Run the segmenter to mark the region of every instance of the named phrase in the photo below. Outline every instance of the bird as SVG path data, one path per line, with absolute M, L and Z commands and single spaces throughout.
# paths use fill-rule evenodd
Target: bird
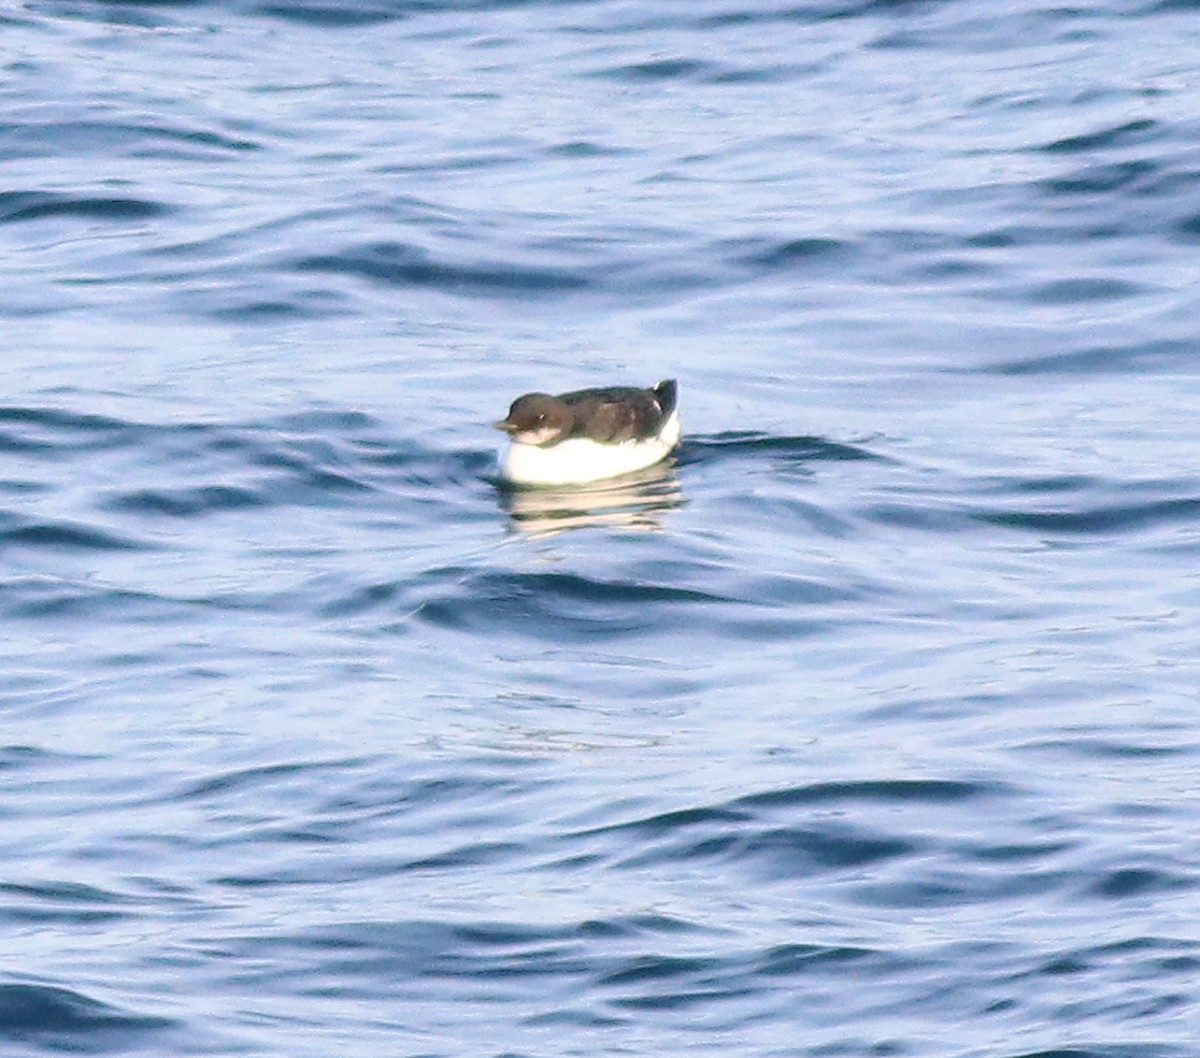
M 555 396 L 540 392 L 527 393 L 514 400 L 506 417 L 493 425 L 510 437 L 510 444 L 500 458 L 500 476 L 513 485 L 579 485 L 631 473 L 662 461 L 678 444 L 681 436 L 676 379 L 667 379 L 650 388 L 615 386 L 577 390 Z

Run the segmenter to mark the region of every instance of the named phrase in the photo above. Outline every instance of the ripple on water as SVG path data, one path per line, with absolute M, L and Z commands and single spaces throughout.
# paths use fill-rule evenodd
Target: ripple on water
M 170 1048 L 170 1040 L 163 1038 L 164 1031 L 183 1027 L 180 1023 L 168 1018 L 135 1013 L 116 1005 L 99 1001 L 76 990 L 42 984 L 0 983 L 0 1038 L 8 1039 L 12 1045 L 32 1043 L 51 1051 L 88 1054 L 121 1052 L 127 1049 L 142 1051 L 156 1044 Z
M 306 257 L 295 261 L 293 266 L 297 271 L 343 275 L 399 286 L 437 287 L 451 293 L 490 297 L 499 291 L 512 295 L 547 296 L 584 289 L 596 281 L 584 272 L 550 265 L 535 267 L 497 261 L 488 266 L 467 261 L 452 261 L 429 250 L 406 244 L 393 242 L 367 244 L 333 254 Z
M 162 216 L 172 212 L 165 204 L 140 199 L 115 197 L 90 197 L 44 192 L 0 192 L 0 224 L 35 220 L 53 217 L 78 217 L 97 220 L 141 220 Z

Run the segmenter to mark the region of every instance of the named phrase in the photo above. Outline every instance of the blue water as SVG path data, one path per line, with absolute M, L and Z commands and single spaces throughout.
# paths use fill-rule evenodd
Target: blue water
M 0 577 L 0 1055 L 389 1056 L 910 1056 L 922 1058 L 1194 1058 L 1200 1038 L 1200 31 L 1195 2 L 631 0 L 309 0 L 158 3 L 33 0 L 0 11 Z M 495 421 L 521 391 L 679 378 L 686 443 L 670 466 L 595 490 L 506 494 L 494 482 Z

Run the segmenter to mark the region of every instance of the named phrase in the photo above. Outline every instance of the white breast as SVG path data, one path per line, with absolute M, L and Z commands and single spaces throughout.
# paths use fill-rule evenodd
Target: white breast
M 500 473 L 503 478 L 516 484 L 541 485 L 561 485 L 582 484 L 630 473 L 652 465 L 664 459 L 678 444 L 682 432 L 678 413 L 672 413 L 656 436 L 642 440 L 632 440 L 614 444 L 598 442 L 585 438 L 570 438 L 554 445 L 543 447 L 511 443 L 500 458 Z

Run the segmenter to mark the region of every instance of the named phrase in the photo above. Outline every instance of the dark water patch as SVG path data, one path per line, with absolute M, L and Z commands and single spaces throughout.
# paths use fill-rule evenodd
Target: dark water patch
M 1177 870 L 1158 869 L 1146 867 L 1123 867 L 1107 871 L 1091 885 L 1090 890 L 1096 897 L 1107 900 L 1135 899 L 1178 891 L 1197 888 L 1200 884 L 1194 874 L 1185 874 Z
M 335 408 L 313 408 L 287 414 L 274 421 L 272 425 L 282 430 L 304 433 L 319 432 L 323 433 L 332 432 L 350 434 L 373 433 L 383 427 L 382 421 L 371 415 L 355 409 Z
M 1097 477 L 1074 474 L 1056 474 L 1047 476 L 1027 476 L 1019 478 L 998 478 L 989 484 L 984 485 L 982 491 L 992 491 L 1000 493 L 1035 496 L 1081 493 L 1103 487 L 1104 481 Z
M 393 21 L 406 21 L 419 16 L 451 16 L 455 15 L 481 17 L 494 13 L 542 7 L 542 0 L 356 0 L 340 5 L 324 0 L 290 0 L 286 3 L 265 3 L 260 0 L 229 0 L 234 9 L 252 15 L 262 15 L 300 24 L 332 29 L 352 29 Z M 441 40 L 441 33 L 428 35 Z M 153 3 L 157 0 L 138 0 Z
M 799 787 L 768 791 L 739 798 L 731 803 L 736 806 L 754 808 L 790 807 L 796 805 L 866 802 L 900 805 L 913 803 L 955 804 L 1012 793 L 1011 789 L 1002 783 L 967 782 L 955 780 L 896 780 L 886 781 L 866 780 L 853 782 L 816 783 Z
M 1200 213 L 1196 213 L 1187 216 L 1176 222 L 1173 228 L 1173 234 L 1177 242 L 1190 243 L 1200 240 Z
M 922 495 L 908 503 L 893 501 L 874 502 L 860 509 L 859 514 L 864 521 L 886 527 L 930 533 L 956 534 L 973 530 L 978 522 L 968 512 L 955 506 L 938 505 Z
M 28 521 L 13 527 L 0 530 L 0 544 L 17 548 L 69 553 L 151 550 L 156 546 L 148 542 L 94 527 L 75 523 Z
M 881 805 L 903 806 L 958 805 L 996 796 L 997 786 L 949 781 L 907 781 L 899 782 L 821 783 L 791 790 L 769 791 L 736 799 L 725 804 L 678 809 L 568 834 L 569 843 L 587 843 L 598 856 L 597 839 L 603 839 L 613 864 L 623 869 L 666 868 L 703 861 L 737 867 L 766 882 L 830 873 L 850 872 L 922 855 L 928 842 L 915 835 L 881 831 L 861 820 L 828 817 L 832 805 L 847 813 L 862 811 L 873 818 Z M 796 809 L 805 809 L 805 822 L 791 821 Z M 775 819 L 783 814 L 789 821 Z
M 600 977 L 596 983 L 601 986 L 668 980 L 682 976 L 691 977 L 697 974 L 707 974 L 721 967 L 722 960 L 714 958 L 690 957 L 638 957 L 625 965 Z
M 1100 761 L 1108 760 L 1169 758 L 1179 756 L 1200 756 L 1200 743 L 1190 738 L 1190 730 L 1181 730 L 1178 735 L 1183 741 L 1153 744 L 1131 737 L 1119 740 L 1082 731 L 1073 733 L 1070 738 L 1043 739 L 1022 743 L 1021 750 L 1046 751 L 1056 755 L 1072 756 Z
M 1036 186 L 1041 190 L 1052 195 L 1072 196 L 1105 194 L 1117 191 L 1135 191 L 1137 186 L 1149 183 L 1149 178 L 1159 172 L 1159 164 L 1145 160 L 1135 160 L 1126 162 L 1086 166 L 1069 174 L 1039 181 Z
M 546 147 L 546 155 L 553 157 L 561 157 L 577 159 L 592 158 L 624 157 L 636 153 L 626 148 L 608 145 L 585 140 L 575 140 Z
M 404 9 L 418 8 L 423 5 L 377 5 L 363 3 L 334 5 L 326 3 L 308 3 L 294 2 L 283 4 L 263 4 L 250 6 L 251 13 L 304 25 L 330 29 L 356 28 L 394 21 L 408 16 L 409 12 Z
M 1073 843 L 1065 841 L 1045 841 L 1033 843 L 992 845 L 984 844 L 975 844 L 970 848 L 969 859 L 985 862 L 994 862 L 1019 864 L 1028 863 L 1036 863 L 1061 854 L 1075 847 Z
M 866 948 L 851 946 L 831 946 L 789 943 L 770 948 L 760 956 L 754 972 L 771 977 L 785 977 L 823 973 L 827 970 L 843 967 L 851 970 L 853 965 L 862 961 L 877 958 L 878 953 Z
M 79 413 L 61 409 L 38 407 L 0 406 L 0 452 L 53 454 L 57 457 L 64 451 L 96 451 L 138 443 L 143 438 L 143 428 L 137 424 L 91 413 Z
M 275 504 L 303 506 L 318 501 L 340 503 L 344 495 L 374 491 L 371 485 L 349 474 L 319 466 L 305 465 L 300 461 L 286 457 L 276 457 L 264 461 L 264 465 L 273 465 L 292 472 L 287 479 L 276 482 L 268 491 Z
M 1110 213 L 1105 219 L 1086 223 L 1077 218 L 1057 222 L 1047 222 L 1014 224 L 988 229 L 966 237 L 963 241 L 967 247 L 986 249 L 1026 248 L 1044 246 L 1078 246 L 1081 242 L 1096 243 L 1128 236 L 1132 232 L 1128 224 L 1114 220 Z
M 341 994 L 358 999 L 406 996 L 415 983 L 427 999 L 437 995 L 460 1000 L 486 996 L 489 1002 L 521 1000 L 526 1024 L 605 1023 L 616 1013 L 640 1008 L 670 1010 L 760 995 L 793 981 L 819 981 L 857 975 L 859 981 L 877 980 L 895 972 L 900 961 L 862 947 L 837 944 L 714 945 L 710 929 L 704 951 L 678 952 L 663 948 L 674 941 L 705 940 L 690 924 L 664 932 L 619 917 L 542 927 L 513 922 L 365 921 L 278 937 L 248 936 L 230 939 L 221 946 L 227 962 L 253 967 L 288 966 L 269 983 L 301 992 L 335 981 Z M 269 971 L 249 970 L 241 983 L 251 983 Z
M 237 323 L 270 325 L 287 320 L 324 319 L 353 314 L 354 310 L 346 297 L 334 291 L 297 291 L 293 296 L 281 296 L 278 300 L 242 299 L 235 291 L 201 291 L 193 310 L 204 313 L 215 320 Z
M 1084 967 L 1102 962 L 1115 963 L 1144 964 L 1148 972 L 1147 977 L 1187 972 L 1200 967 L 1200 944 L 1195 941 L 1153 936 L 1136 937 L 1082 948 L 1071 954 L 1079 965 Z
M 234 770 L 188 783 L 175 791 L 172 799 L 180 801 L 215 798 L 222 799 L 233 793 L 256 788 L 268 787 L 281 796 L 281 786 L 291 789 L 305 787 L 316 781 L 318 775 L 328 772 L 338 774 L 361 763 L 356 758 L 332 761 L 291 761 L 284 763 L 266 764 Z
M 76 767 L 80 762 L 93 761 L 101 758 L 82 754 L 73 754 L 50 750 L 39 746 L 12 744 L 0 746 L 0 774 L 10 773 L 21 782 L 26 782 L 33 774 L 50 771 L 55 769 Z
M 376 486 L 366 480 L 339 439 L 316 436 L 293 438 L 280 437 L 265 431 L 247 447 L 246 456 L 252 465 L 277 473 L 256 483 L 250 496 L 234 499 L 244 505 L 250 502 L 283 506 L 300 506 L 314 504 L 342 504 L 348 496 L 374 492 Z
M 450 585 L 420 604 L 416 615 L 423 621 L 450 629 L 584 641 L 596 637 L 620 637 L 655 626 L 670 612 L 685 607 L 728 604 L 734 600 L 705 591 L 672 585 L 603 580 L 571 573 L 506 573 L 455 568 L 432 571 L 426 576 L 430 582 Z
M 0 493 L 15 497 L 25 497 L 42 494 L 54 492 L 56 487 L 48 483 L 26 480 L 0 480 Z
M 319 609 L 320 616 L 331 619 L 358 617 L 378 611 L 388 611 L 397 606 L 403 606 L 403 599 L 409 588 L 408 580 L 384 582 L 357 587 L 345 593 L 336 599 L 322 605 Z
M 973 520 L 1000 527 L 1042 533 L 1073 535 L 1100 533 L 1105 534 L 1121 534 L 1163 524 L 1196 522 L 1200 517 L 1200 497 L 1174 499 L 1148 499 L 1139 503 L 1099 505 L 1082 510 L 1028 511 L 971 509 L 970 516 Z
M 858 868 L 917 853 L 920 845 L 910 840 L 873 834 L 864 829 L 826 823 L 817 828 L 747 826 L 739 832 L 722 825 L 719 834 L 695 835 L 659 843 L 657 847 L 639 850 L 621 858 L 617 865 L 623 868 L 640 868 L 656 865 L 677 865 L 702 860 L 713 860 L 742 866 L 761 879 L 773 881 L 794 877 L 809 877 L 817 873 Z
M 1091 132 L 1062 138 L 1033 148 L 1038 151 L 1053 154 L 1067 154 L 1082 153 L 1149 143 L 1170 134 L 1170 129 L 1154 119 L 1142 118 L 1117 124 Z
M 36 123 L 0 123 L 0 160 L 75 155 L 119 156 L 170 161 L 210 160 L 262 149 L 260 144 L 246 139 L 208 130 L 191 130 L 175 126 L 93 120 L 61 120 Z
M 652 82 L 699 79 L 703 76 L 713 76 L 718 68 L 707 62 L 691 59 L 677 58 L 679 59 L 661 59 L 629 64 L 624 64 L 593 71 L 590 76 L 632 82 Z
M 716 434 L 688 436 L 680 450 L 678 458 L 681 466 L 731 459 L 753 459 L 764 458 L 786 462 L 882 460 L 886 458 L 864 447 L 836 442 L 813 436 L 786 436 L 772 435 L 756 431 L 724 431 Z
M 815 267 L 845 267 L 854 247 L 847 241 L 821 237 L 800 237 L 775 241 L 758 240 L 748 245 L 743 244 L 733 248 L 738 262 L 760 273 L 794 272 L 811 270 Z
M 174 621 L 185 619 L 180 603 L 152 593 L 118 588 L 102 584 L 53 578 L 18 578 L 0 582 L 3 594 L 0 612 L 10 619 L 45 620 L 114 620 L 129 624 Z
M 530 788 L 522 773 L 531 765 L 521 760 L 505 759 L 500 769 L 490 770 L 485 766 L 465 767 L 456 773 L 417 778 L 385 779 L 375 777 L 331 790 L 322 801 L 322 814 L 344 822 L 353 817 L 376 819 L 430 810 L 440 812 L 450 805 L 466 810 L 482 805 L 492 806 L 508 797 L 522 794 Z M 371 763 L 370 759 L 343 762 L 343 766 L 357 768 Z
M 674 834 L 698 826 L 713 824 L 718 826 L 750 823 L 753 815 L 724 807 L 697 807 L 659 813 L 640 819 L 607 825 L 581 832 L 580 836 L 631 833 L 653 838 Z
M 1136 297 L 1145 289 L 1140 285 L 1132 282 L 1102 277 L 1077 277 L 1044 283 L 1020 293 L 1018 298 L 1035 304 L 1054 305 L 1084 304 L 1092 302 L 1106 302 Z
M 48 882 L 40 884 L 0 884 L 0 894 L 4 899 L 0 909 L 0 918 L 15 923 L 36 923 L 48 926 L 57 924 L 63 927 L 80 926 L 109 922 L 131 917 L 134 912 L 129 906 L 132 902 L 123 896 L 88 885 L 72 882 Z
M 1057 374 L 1081 376 L 1192 368 L 1200 361 L 1200 340 L 1155 339 L 1121 345 L 1100 345 L 1031 357 L 1023 357 L 986 366 L 982 369 L 996 375 L 1024 375 Z
M 172 208 L 160 203 L 142 199 L 111 197 L 89 197 L 57 193 L 21 191 L 0 193 L 0 223 L 12 223 L 56 217 L 78 217 L 88 219 L 109 221 L 144 220 L 172 213 Z
M 275 506 L 339 505 L 383 487 L 378 469 L 388 462 L 409 472 L 404 476 L 413 482 L 424 477 L 445 484 L 449 467 L 456 482 L 472 479 L 477 462 L 470 455 L 398 445 L 377 429 L 377 422 L 350 410 L 316 410 L 276 422 L 235 425 L 187 423 L 147 424 L 45 409 L 5 408 L 0 409 L 0 450 L 44 460 L 82 462 L 97 452 L 125 448 L 138 451 L 137 468 L 121 477 L 151 477 L 173 483 L 138 482 L 129 488 L 103 489 L 95 499 L 100 509 L 146 518 L 188 519 Z M 0 539 L 15 543 L 117 549 L 149 545 L 92 525 L 18 524 L 11 522 Z
M 693 925 L 660 916 L 618 916 L 611 919 L 591 919 L 559 926 L 540 926 L 523 922 L 365 921 L 312 929 L 286 937 L 248 936 L 227 942 L 228 954 L 251 965 L 264 965 L 263 960 L 292 967 L 289 974 L 301 989 L 313 973 L 339 980 L 355 996 L 385 996 L 413 981 L 432 989 L 453 983 L 468 989 L 482 988 L 491 983 L 506 982 L 522 988 L 521 982 L 593 980 L 632 965 L 632 960 L 616 953 L 605 959 L 596 948 L 654 942 L 659 938 L 699 932 Z
M 16 1042 L 34 1042 L 55 1052 L 80 1053 L 119 1053 L 128 1048 L 145 1048 L 160 1031 L 177 1027 L 178 1023 L 170 1019 L 129 1013 L 115 1006 L 92 999 L 77 991 L 42 984 L 0 983 L 0 1038 Z
M 92 453 L 125 447 L 138 450 L 136 476 L 157 478 L 165 483 L 139 482 L 133 487 L 101 489 L 96 502 L 101 509 L 147 518 L 189 519 L 280 506 L 339 506 L 375 494 L 416 487 L 431 492 L 476 482 L 495 465 L 494 453 L 481 450 L 449 450 L 391 437 L 378 420 L 351 409 L 318 408 L 273 420 L 242 424 L 175 423 L 149 424 L 37 409 L 0 409 L 0 450 L 50 460 L 83 460 Z M 28 483 L 18 482 L 13 487 L 29 491 Z
M 1185 160 L 1172 158 L 1155 159 L 1153 176 L 1143 181 L 1136 183 L 1131 192 L 1138 200 L 1172 199 L 1186 205 L 1191 204 L 1198 184 L 1200 184 L 1200 170 L 1190 158 Z
M 1002 1058 L 1184 1058 L 1187 1052 L 1177 1051 L 1175 1047 L 1162 1047 L 1152 1044 L 1140 1044 L 1131 1040 L 1128 1044 L 1119 1043 L 1110 1046 L 1066 1047 L 1053 1047 L 1048 1051 L 1024 1051 L 1007 1054 Z
M 498 292 L 514 295 L 545 296 L 557 293 L 582 290 L 593 284 L 594 280 L 576 271 L 548 266 L 538 268 L 520 267 L 507 262 L 486 266 L 464 262 L 454 263 L 437 259 L 429 252 L 410 245 L 392 242 L 370 244 L 336 253 L 300 258 L 289 266 L 300 272 L 315 272 L 349 276 L 397 286 L 431 287 L 451 293 L 473 296 L 490 296 Z
M 445 852 L 411 860 L 405 866 L 405 871 L 452 871 L 460 869 L 468 869 L 509 860 L 523 848 L 516 843 L 492 842 L 478 842 L 466 844 Z
M 486 449 L 464 450 L 449 450 L 426 447 L 416 443 L 387 441 L 382 443 L 356 442 L 355 459 L 358 464 L 380 473 L 376 483 L 381 486 L 413 486 L 423 489 L 439 490 L 451 485 L 475 484 L 485 481 L 497 486 L 495 450 Z
M 825 65 L 821 63 L 776 63 L 749 67 L 733 68 L 728 66 L 718 72 L 710 73 L 702 78 L 703 83 L 715 86 L 750 86 L 779 84 L 806 79 L 820 73 Z
M 716 33 L 724 29 L 746 26 L 768 26 L 778 23 L 818 24 L 851 20 L 866 16 L 901 14 L 928 6 L 928 0 L 836 0 L 832 3 L 798 1 L 777 5 L 759 5 L 743 2 L 737 2 L 716 9 L 704 4 L 682 6 L 679 11 L 656 11 L 653 20 L 639 8 L 640 20 L 635 24 L 622 23 L 622 28 L 644 30 L 676 28 L 705 31 Z
M 163 516 L 177 518 L 194 518 L 206 515 L 269 505 L 264 496 L 248 489 L 225 486 L 202 486 L 193 488 L 170 490 L 143 489 L 119 495 L 103 504 L 105 509 L 143 516 Z

